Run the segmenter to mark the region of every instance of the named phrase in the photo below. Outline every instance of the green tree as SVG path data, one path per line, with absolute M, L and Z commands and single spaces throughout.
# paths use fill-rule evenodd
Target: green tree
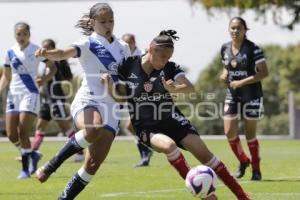
M 211 9 L 216 9 L 219 11 L 224 11 L 230 14 L 234 9 L 238 9 L 239 14 L 243 14 L 246 10 L 251 9 L 255 11 L 257 15 L 257 19 L 261 19 L 265 20 L 267 11 L 271 11 L 273 17 L 273 21 L 280 26 L 287 28 L 291 30 L 293 29 L 294 25 L 300 22 L 300 0 L 225 0 L 213 0 L 215 1 L 209 0 L 191 0 L 192 2 L 201 4 L 208 10 L 211 15 L 213 13 Z M 291 17 L 290 22 L 284 22 L 282 18 L 286 11 Z

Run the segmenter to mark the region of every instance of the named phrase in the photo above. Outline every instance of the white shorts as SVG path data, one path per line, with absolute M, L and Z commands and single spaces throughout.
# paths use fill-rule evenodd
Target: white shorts
M 111 131 L 116 135 L 117 134 L 119 129 L 120 113 L 120 106 L 118 103 L 112 102 L 102 102 L 98 100 L 91 99 L 92 96 L 85 96 L 77 94 L 74 99 L 71 105 L 71 114 L 75 122 L 79 113 L 88 108 L 95 108 L 100 114 L 103 122 L 102 125 L 105 128 Z
M 9 92 L 7 97 L 6 112 L 29 112 L 34 114 L 37 115 L 40 109 L 40 99 L 39 94 L 26 92 L 27 93 L 19 94 L 12 94 Z

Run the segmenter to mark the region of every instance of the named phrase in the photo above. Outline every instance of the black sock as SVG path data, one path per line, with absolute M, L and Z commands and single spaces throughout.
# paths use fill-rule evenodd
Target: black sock
M 31 154 L 32 153 L 23 153 L 22 156 L 22 170 L 26 172 L 29 172 L 29 158 Z
M 84 181 L 78 174 L 77 172 L 69 181 L 64 189 L 64 190 L 61 195 L 58 199 L 59 200 L 73 200 L 85 187 L 88 183 L 89 182 Z
M 151 150 L 146 146 L 139 141 L 138 141 L 137 145 L 141 158 L 147 157 Z
M 83 148 L 79 146 L 75 139 L 75 138 L 73 135 L 58 153 L 50 160 L 48 165 L 49 165 L 50 168 L 46 170 L 50 171 L 48 172 L 53 172 L 67 159 L 76 153 L 83 150 Z

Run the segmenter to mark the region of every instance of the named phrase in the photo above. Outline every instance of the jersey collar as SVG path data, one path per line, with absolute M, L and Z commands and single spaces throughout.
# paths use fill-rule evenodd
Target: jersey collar
M 115 42 L 116 41 L 116 37 L 113 35 L 112 34 L 113 39 L 112 43 L 108 43 L 110 42 L 104 37 L 100 35 L 95 32 L 93 32 L 91 36 L 99 40 L 102 44 L 109 45 Z

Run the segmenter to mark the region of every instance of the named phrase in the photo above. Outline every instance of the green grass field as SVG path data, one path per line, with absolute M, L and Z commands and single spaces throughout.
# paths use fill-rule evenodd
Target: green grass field
M 132 168 L 139 159 L 135 144 L 131 141 L 116 141 L 113 145 L 110 154 L 92 181 L 82 193 L 78 196 L 77 200 L 141 200 L 145 199 L 158 200 L 183 200 L 196 199 L 190 195 L 186 190 L 183 181 L 172 167 L 168 163 L 164 155 L 156 153 L 153 156 L 149 167 L 141 168 Z M 245 189 L 251 196 L 255 200 L 300 200 L 300 141 L 284 140 L 262 140 L 261 145 L 262 165 L 263 181 L 257 182 L 250 181 L 250 170 L 248 170 L 245 177 L 239 181 Z M 72 162 L 72 158 L 64 163 L 54 175 L 46 183 L 41 184 L 34 178 L 26 180 L 17 180 L 16 177 L 19 172 L 21 164 L 16 162 L 15 158 L 18 154 L 17 150 L 10 143 L 2 142 L 0 145 L 0 200 L 52 200 L 57 199 L 70 177 L 79 169 L 80 164 Z M 208 140 L 207 143 L 211 150 L 221 159 L 225 162 L 231 172 L 235 171 L 238 164 L 229 150 L 228 144 L 222 140 Z M 46 162 L 63 144 L 63 142 L 45 142 L 41 150 L 44 156 L 40 164 Z M 231 192 L 219 181 L 216 193 L 220 200 L 231 200 L 235 199 Z M 185 152 L 186 157 L 192 167 L 199 164 L 189 153 Z

